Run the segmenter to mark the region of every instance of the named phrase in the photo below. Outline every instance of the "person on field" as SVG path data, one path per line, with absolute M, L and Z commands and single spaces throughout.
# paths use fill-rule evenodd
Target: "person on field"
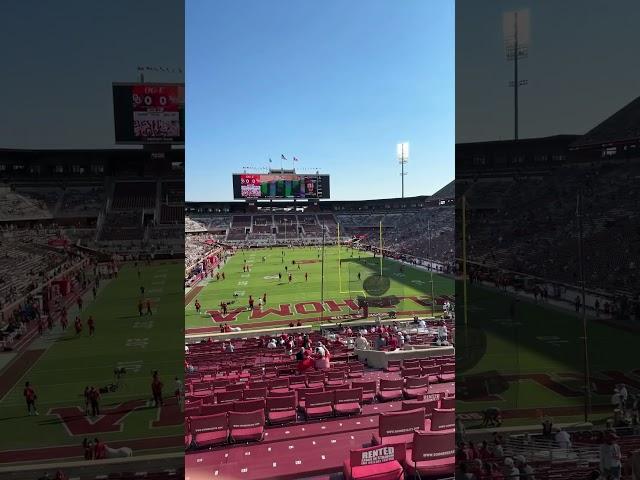
M 156 408 L 163 405 L 162 393 L 163 385 L 159 377 L 158 371 L 157 370 L 153 372 L 152 379 L 151 387 L 154 404 Z
M 34 389 L 28 380 L 25 384 L 25 387 L 23 391 L 23 395 L 26 401 L 28 413 L 28 415 L 39 415 L 36 406 L 35 402 L 37 398 L 37 395 Z

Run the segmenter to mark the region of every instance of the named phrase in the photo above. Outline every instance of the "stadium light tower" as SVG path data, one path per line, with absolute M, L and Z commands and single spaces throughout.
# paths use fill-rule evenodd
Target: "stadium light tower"
M 409 143 L 407 142 L 397 144 L 397 158 L 401 166 L 402 191 L 402 198 L 404 198 L 404 178 L 407 174 L 404 170 L 404 165 L 408 162 L 409 154 Z
M 503 28 L 506 59 L 514 62 L 514 75 L 513 80 L 509 82 L 509 86 L 514 88 L 514 140 L 518 140 L 519 134 L 519 128 L 518 91 L 520 86 L 524 86 L 529 82 L 525 79 L 519 79 L 518 74 L 518 67 L 519 59 L 527 58 L 530 38 L 529 37 L 529 9 L 525 9 L 518 11 L 505 12 L 503 15 Z

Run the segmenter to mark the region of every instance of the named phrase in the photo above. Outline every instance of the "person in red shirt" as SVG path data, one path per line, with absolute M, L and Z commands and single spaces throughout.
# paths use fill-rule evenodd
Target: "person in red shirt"
M 156 408 L 163 405 L 162 392 L 163 384 L 159 378 L 158 370 L 153 372 L 151 387 L 153 397 Z
M 197 313 L 199 314 L 200 312 L 201 306 L 198 300 L 199 299 L 196 299 L 195 304 L 195 308 Z
M 74 325 L 75 329 L 76 336 L 79 336 L 82 332 L 82 323 L 80 318 L 78 317 L 76 317 Z
M 100 415 L 99 402 L 100 398 L 100 394 L 99 390 L 92 386 L 89 392 L 89 398 L 91 406 L 91 415 L 96 416 Z
M 23 394 L 27 403 L 28 415 L 39 415 L 35 403 L 37 396 L 35 391 L 28 381 L 26 381 L 24 390 Z
M 95 324 L 94 320 L 92 316 L 89 316 L 88 320 L 89 334 L 92 337 L 95 332 Z
M 254 306 L 254 300 L 250 294 L 249 298 L 248 303 L 249 301 L 249 309 L 252 310 L 253 310 Z
M 94 438 L 94 459 L 106 459 L 106 446 L 105 444 L 100 442 L 98 438 Z
M 397 349 L 398 345 L 398 341 L 396 337 L 394 336 L 393 336 L 389 339 L 388 344 L 388 346 L 390 350 L 394 350 Z

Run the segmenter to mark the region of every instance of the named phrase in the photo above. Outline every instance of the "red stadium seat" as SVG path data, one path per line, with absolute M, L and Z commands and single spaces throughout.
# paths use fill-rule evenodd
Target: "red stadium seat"
M 402 407 L 400 408 L 404 411 L 409 410 L 413 410 L 417 408 L 425 408 L 425 418 L 430 419 L 433 414 L 433 409 L 438 408 L 439 400 L 407 400 L 402 402 Z
M 371 442 L 375 445 L 384 445 L 396 443 L 410 443 L 413 439 L 413 432 L 416 430 L 424 430 L 425 416 L 424 408 L 419 408 L 414 410 L 383 413 L 379 415 L 379 421 L 378 432 L 373 434 Z
M 222 403 L 231 402 L 242 400 L 243 396 L 243 392 L 239 390 L 235 391 L 225 391 L 217 393 L 216 397 L 218 403 Z
M 249 388 L 243 391 L 243 399 L 246 400 L 264 399 L 267 395 L 267 390 L 266 386 L 261 388 Z
M 207 416 L 214 415 L 230 411 L 232 406 L 232 401 L 227 403 L 217 404 L 210 404 L 203 405 L 200 409 L 200 416 Z
M 421 369 L 418 365 L 417 367 L 409 368 L 402 368 L 401 372 L 401 376 L 402 378 L 411 377 L 416 377 L 421 375 Z
M 232 385 L 227 385 L 226 387 L 226 391 L 232 391 L 243 390 L 245 389 L 245 385 L 243 384 L 234 384 Z
M 455 397 L 444 397 L 440 399 L 440 404 L 439 408 L 442 409 L 455 409 L 456 404 L 456 400 Z
M 270 382 L 262 380 L 258 380 L 256 381 L 249 381 L 247 385 L 248 390 L 249 389 L 262 388 L 268 388 Z
M 402 398 L 403 394 L 402 390 L 405 382 L 401 379 L 393 380 L 384 379 L 380 379 L 380 388 L 378 394 L 378 399 L 383 402 Z
M 435 408 L 433 412 L 433 415 L 431 419 L 430 430 L 434 431 L 455 430 L 455 409 L 439 409 Z
M 197 398 L 206 397 L 212 394 L 211 382 L 200 382 L 192 384 L 192 392 L 191 396 Z
M 416 431 L 414 434 L 412 449 L 406 453 L 406 467 L 407 473 L 413 476 L 417 474 L 420 478 L 427 477 L 432 478 L 453 477 L 454 473 L 455 458 L 454 431 L 433 432 L 421 431 Z
M 248 400 L 236 402 L 233 403 L 231 411 L 240 412 L 250 412 L 261 409 L 264 410 L 265 406 L 265 398 L 260 399 Z
M 434 366 L 422 367 L 422 375 L 424 376 L 428 376 L 430 384 L 438 383 L 439 381 L 440 370 L 440 366 L 435 365 L 437 366 Z
M 364 366 L 360 363 L 349 364 L 348 374 L 348 378 L 362 378 L 364 375 Z
M 348 383 L 342 383 L 344 384 L 328 385 L 325 388 L 325 390 L 329 391 L 342 390 L 346 390 L 351 388 Z
M 376 396 L 377 392 L 377 383 L 374 379 L 374 381 L 353 381 L 351 387 L 354 388 L 362 388 L 363 392 L 363 402 L 368 403 L 373 402 Z
M 325 381 L 325 385 L 329 386 L 330 385 L 340 385 L 345 383 L 347 374 L 343 371 L 333 371 L 331 370 L 327 372 Z
M 403 466 L 406 456 L 405 444 L 390 444 L 383 446 L 376 446 L 353 450 L 350 451 L 349 458 L 344 461 L 343 468 L 343 473 L 345 480 L 404 480 L 404 475 Z
M 267 418 L 270 424 L 278 424 L 292 422 L 296 421 L 297 416 L 296 413 L 296 394 L 291 394 L 288 396 L 277 397 L 269 396 L 266 400 L 266 406 Z
M 362 388 L 357 389 L 337 390 L 334 391 L 334 409 L 336 414 L 341 415 L 347 415 L 360 414 L 362 409 L 361 407 L 362 399 Z
M 193 416 L 199 416 L 200 414 L 201 407 L 199 405 L 194 407 L 190 406 L 189 407 L 185 407 L 184 412 L 184 417 L 187 418 Z
M 262 440 L 264 434 L 265 418 L 264 410 L 260 409 L 252 412 L 229 412 L 229 437 L 233 442 L 258 441 Z
M 306 375 L 306 384 L 308 388 L 321 387 L 325 386 L 324 385 L 324 380 L 325 376 L 324 373 L 311 373 Z
M 405 369 L 416 368 L 420 368 L 420 360 L 418 359 L 407 359 L 402 362 L 402 368 Z
M 306 388 L 297 390 L 298 400 L 298 407 L 304 410 L 305 405 L 306 395 L 310 393 L 316 393 L 324 391 L 323 387 L 319 387 L 315 388 Z
M 269 384 L 269 389 L 271 393 L 282 393 L 289 392 L 289 377 L 281 377 L 270 381 Z
M 387 365 L 387 367 L 383 370 L 386 372 L 397 372 L 401 370 L 401 365 L 403 363 L 399 360 L 388 360 Z
M 227 413 L 221 413 L 215 415 L 195 417 L 190 418 L 190 427 L 194 443 L 199 447 L 207 447 L 222 444 L 227 442 L 229 431 Z
M 323 392 L 309 393 L 306 394 L 304 412 L 307 419 L 327 417 L 333 415 L 333 410 L 334 392 L 328 391 L 321 391 Z
M 415 377 L 407 377 L 405 380 L 405 384 L 403 390 L 404 398 L 409 399 L 413 399 L 421 397 L 426 394 L 429 388 L 429 383 L 428 376 L 422 377 L 419 376 Z
M 304 375 L 293 375 L 289 377 L 289 388 L 291 389 L 304 388 L 306 387 L 306 376 Z
M 440 382 L 451 382 L 455 381 L 455 363 L 448 363 L 440 366 L 440 372 L 438 376 Z

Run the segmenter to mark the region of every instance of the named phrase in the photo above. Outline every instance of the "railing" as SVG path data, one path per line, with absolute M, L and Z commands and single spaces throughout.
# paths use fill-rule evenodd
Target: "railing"
M 566 461 L 578 462 L 587 464 L 599 462 L 599 446 L 595 446 L 582 444 L 574 444 L 568 448 L 560 447 L 555 441 L 551 440 L 529 437 L 522 435 L 515 435 L 507 439 L 504 451 L 506 456 L 523 455 L 530 463 L 541 462 L 568 462 Z

